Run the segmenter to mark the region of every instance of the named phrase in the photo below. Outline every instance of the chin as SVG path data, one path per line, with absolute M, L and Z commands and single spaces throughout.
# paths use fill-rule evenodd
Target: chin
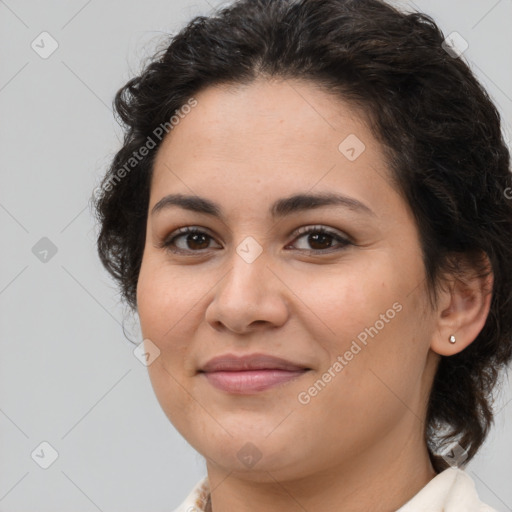
M 190 439 L 186 439 L 211 465 L 215 466 L 228 473 L 232 473 L 254 481 L 267 482 L 274 481 L 272 477 L 279 475 L 283 478 L 288 479 L 297 478 L 301 471 L 301 464 L 307 462 L 308 468 L 311 464 L 311 457 L 303 449 L 299 451 L 292 440 L 294 436 L 281 432 L 279 437 L 275 431 L 268 436 L 267 433 L 275 429 L 275 423 L 272 428 L 264 429 L 264 433 L 256 435 L 242 431 L 231 432 L 232 437 L 223 430 L 222 438 L 206 439 Z

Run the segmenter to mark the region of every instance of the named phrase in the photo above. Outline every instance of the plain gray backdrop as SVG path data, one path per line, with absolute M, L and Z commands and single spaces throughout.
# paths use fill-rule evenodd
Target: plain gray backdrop
M 35 2 L 16 0 L 0 0 L 0 114 L 0 156 L 1 168 L 0 213 L 2 254 L 0 272 L 0 512 L 172 511 L 205 473 L 204 461 L 175 430 L 157 403 L 144 365 L 133 354 L 135 345 L 126 340 L 122 326 L 126 314 L 115 285 L 98 260 L 95 246 L 96 226 L 87 201 L 121 142 L 122 132 L 110 110 L 115 92 L 137 72 L 165 34 L 178 31 L 192 16 L 210 13 L 219 1 L 150 0 L 143 2 L 84 0 Z M 432 15 L 447 35 L 456 30 L 470 45 L 463 56 L 493 97 L 504 118 L 508 140 L 512 131 L 512 0 L 420 0 L 403 2 Z M 496 401 L 496 424 L 476 459 L 467 467 L 483 500 L 500 511 L 512 511 L 512 390 L 507 380 Z M 128 337 L 141 342 L 136 320 L 125 322 Z

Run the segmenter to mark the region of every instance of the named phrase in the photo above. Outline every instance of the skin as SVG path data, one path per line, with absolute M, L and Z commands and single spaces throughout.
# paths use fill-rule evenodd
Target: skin
M 143 335 L 159 348 L 160 356 L 147 368 L 160 405 L 176 429 L 205 458 L 211 487 L 213 511 L 394 511 L 411 498 L 436 475 L 428 456 L 424 435 L 426 406 L 439 355 L 451 355 L 465 348 L 483 327 L 491 298 L 484 293 L 487 283 L 473 278 L 464 286 L 455 282 L 441 290 L 438 309 L 429 308 L 418 232 L 409 206 L 393 186 L 380 145 L 372 135 L 361 114 L 308 82 L 258 80 L 247 86 L 207 88 L 195 96 L 199 104 L 167 135 L 157 153 L 151 186 L 149 210 L 168 193 L 194 194 L 218 203 L 226 216 L 223 220 L 175 206 L 148 215 L 146 241 L 137 290 L 138 311 Z M 260 352 L 275 355 L 312 368 L 299 378 L 252 395 L 235 395 L 216 389 L 197 370 L 212 357 L 227 353 L 246 354 Z M 274 201 L 295 193 L 340 192 L 367 205 L 373 215 L 340 206 L 318 207 L 273 220 L 268 211 Z M 361 349 L 307 404 L 300 403 L 297 396 L 311 387 L 350 348 L 353 341 L 398 302 L 401 308 Z M 159 246 L 181 227 L 197 226 L 208 236 L 195 242 L 184 234 L 174 243 L 185 252 L 179 255 Z M 307 235 L 296 235 L 298 227 L 321 225 L 352 242 L 344 246 L 332 237 L 316 243 Z M 352 162 L 337 147 L 349 134 L 356 134 L 366 149 Z M 235 249 L 250 235 L 261 245 L 262 253 L 250 264 Z M 250 467 L 236 455 L 247 442 L 260 459 Z M 456 345 L 447 342 L 451 333 L 457 335 Z M 309 254 L 307 249 L 319 249 L 325 253 Z

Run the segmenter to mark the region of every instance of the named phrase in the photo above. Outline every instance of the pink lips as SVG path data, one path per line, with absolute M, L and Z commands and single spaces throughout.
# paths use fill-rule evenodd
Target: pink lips
M 199 370 L 213 386 L 226 392 L 238 394 L 249 394 L 262 391 L 297 378 L 310 369 L 280 358 L 263 354 L 254 354 L 240 357 L 230 354 L 226 354 L 212 359 Z

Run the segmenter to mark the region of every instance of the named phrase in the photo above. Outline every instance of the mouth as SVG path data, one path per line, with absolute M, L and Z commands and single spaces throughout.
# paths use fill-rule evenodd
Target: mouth
M 312 369 L 281 358 L 263 354 L 255 354 L 239 357 L 232 354 L 226 354 L 210 360 L 198 371 L 211 385 L 220 390 L 234 394 L 254 394 L 287 383 L 301 377 Z
M 228 371 L 208 372 L 200 372 L 208 381 L 212 385 L 218 389 L 229 393 L 240 394 L 250 394 L 266 390 L 295 379 L 311 370 L 306 369 L 299 371 L 293 371 L 269 369 L 261 370 Z

